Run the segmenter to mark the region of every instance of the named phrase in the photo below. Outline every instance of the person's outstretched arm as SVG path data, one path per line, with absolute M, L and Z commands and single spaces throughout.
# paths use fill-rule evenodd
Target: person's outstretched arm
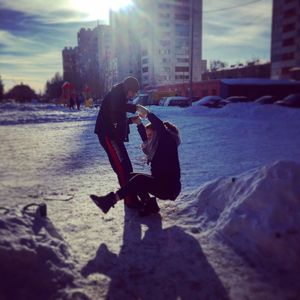
M 147 116 L 148 120 L 150 121 L 152 125 L 154 130 L 157 132 L 158 136 L 161 136 L 165 134 L 166 133 L 166 129 L 164 125 L 162 120 L 161 120 L 153 113 L 148 113 Z
M 138 116 L 133 116 L 135 117 L 131 117 L 130 120 L 133 123 L 137 125 L 137 129 L 141 138 L 143 142 L 146 142 L 147 141 L 147 137 L 146 130 L 144 125 L 141 121 L 140 117 Z

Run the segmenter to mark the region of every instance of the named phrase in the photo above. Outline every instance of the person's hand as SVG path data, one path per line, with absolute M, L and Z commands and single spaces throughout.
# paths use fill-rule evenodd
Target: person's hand
M 137 104 L 136 107 L 137 109 L 136 110 L 139 114 L 140 117 L 145 118 L 146 118 L 149 112 L 149 110 L 145 107 L 139 104 Z
M 139 116 L 135 116 L 130 118 L 132 123 L 136 124 L 137 125 L 141 124 L 141 118 Z

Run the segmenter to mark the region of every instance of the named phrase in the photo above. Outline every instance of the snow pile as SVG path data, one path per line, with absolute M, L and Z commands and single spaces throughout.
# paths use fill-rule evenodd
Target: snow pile
M 39 216 L 37 213 L 33 214 L 25 211 L 22 214 L 20 210 L 1 207 L 0 214 L 0 263 L 1 267 L 0 280 L 0 299 L 74 299 L 75 295 L 79 299 L 89 299 L 86 295 L 77 289 L 76 279 L 79 275 L 75 267 L 76 263 L 69 254 L 67 245 L 57 232 L 48 218 Z
M 238 252 L 243 253 L 255 264 L 267 266 L 281 272 L 288 271 L 299 273 L 300 267 L 300 164 L 292 161 L 278 161 L 274 164 L 251 170 L 236 177 L 222 178 L 206 183 L 186 199 L 188 202 L 182 213 L 189 216 L 193 219 L 192 224 L 197 224 L 193 231 L 204 231 L 208 234 L 216 234 L 222 236 L 233 245 Z

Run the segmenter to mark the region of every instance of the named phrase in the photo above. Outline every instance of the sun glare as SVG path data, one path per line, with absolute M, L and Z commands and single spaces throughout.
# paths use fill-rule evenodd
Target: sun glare
M 109 11 L 110 9 L 115 11 L 124 8 L 133 4 L 131 0 L 113 0 L 109 1 L 97 0 L 71 0 L 71 4 L 72 8 L 81 13 L 85 14 L 86 16 L 85 20 L 87 21 L 98 20 L 106 20 L 108 19 Z
M 133 4 L 132 1 L 133 0 L 112 0 L 110 4 L 109 3 L 109 7 L 113 10 L 118 10 L 122 8 L 124 8 L 128 6 Z

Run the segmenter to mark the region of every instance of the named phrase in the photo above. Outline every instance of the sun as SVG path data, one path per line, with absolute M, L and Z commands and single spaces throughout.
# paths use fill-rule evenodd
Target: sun
M 133 0 L 112 0 L 108 1 L 98 0 L 71 0 L 70 3 L 71 7 L 76 11 L 85 15 L 85 21 L 100 20 L 108 20 L 109 10 L 118 10 L 129 6 L 133 4 Z

